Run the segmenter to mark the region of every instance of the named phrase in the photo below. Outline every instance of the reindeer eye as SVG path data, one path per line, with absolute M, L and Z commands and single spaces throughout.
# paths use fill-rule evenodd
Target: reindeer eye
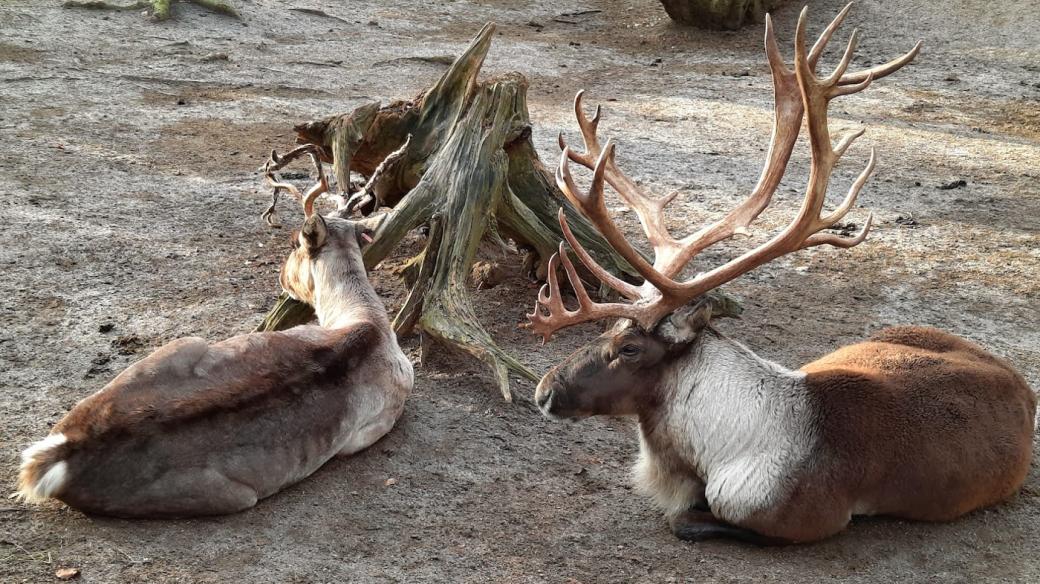
M 642 350 L 640 346 L 632 344 L 628 344 L 623 346 L 620 350 L 620 354 L 626 357 L 632 357 L 636 356 L 640 354 Z

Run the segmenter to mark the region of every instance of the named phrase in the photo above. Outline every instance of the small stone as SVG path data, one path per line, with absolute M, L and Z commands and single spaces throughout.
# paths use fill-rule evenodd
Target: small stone
M 79 577 L 81 571 L 77 568 L 61 568 L 55 571 L 55 575 L 58 579 L 63 580 L 71 580 Z
M 967 187 L 967 182 L 963 179 L 959 179 L 946 183 L 940 185 L 935 188 L 942 190 L 951 190 L 955 189 Z
M 396 485 L 398 481 L 394 478 L 387 478 L 384 484 L 388 487 Z

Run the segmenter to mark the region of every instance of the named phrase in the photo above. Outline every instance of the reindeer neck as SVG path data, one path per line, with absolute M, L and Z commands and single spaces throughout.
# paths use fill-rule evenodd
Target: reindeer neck
M 385 307 L 369 282 L 367 275 L 359 258 L 339 258 L 331 257 L 324 261 L 316 262 L 312 269 L 315 285 L 314 298 L 315 310 L 321 327 L 334 329 L 343 328 L 360 321 L 373 322 L 380 325 L 380 330 L 389 330 L 389 322 Z
M 704 330 L 683 356 L 676 360 L 662 378 L 659 388 L 663 395 L 660 408 L 640 422 L 647 444 L 666 441 L 671 449 L 706 478 L 713 470 L 755 453 L 784 450 L 801 424 L 800 420 L 805 414 L 804 374 L 759 357 L 746 347 L 709 328 Z

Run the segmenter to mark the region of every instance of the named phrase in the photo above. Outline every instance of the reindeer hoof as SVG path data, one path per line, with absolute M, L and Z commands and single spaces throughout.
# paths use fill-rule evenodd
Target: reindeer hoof
M 710 512 L 696 511 L 691 510 L 670 519 L 669 523 L 673 534 L 681 540 L 696 542 L 714 539 L 726 538 L 762 546 L 781 545 L 789 543 L 781 539 L 761 535 L 753 531 L 730 524 L 713 516 Z

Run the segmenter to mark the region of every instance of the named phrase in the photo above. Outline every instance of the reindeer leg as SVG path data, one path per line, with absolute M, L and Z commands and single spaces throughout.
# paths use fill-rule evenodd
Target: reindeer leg
M 678 538 L 687 541 L 703 541 L 711 539 L 727 538 L 760 546 L 784 545 L 792 542 L 783 539 L 761 535 L 751 530 L 730 524 L 714 516 L 711 512 L 692 509 L 673 517 L 669 518 L 669 524 L 673 534 Z

